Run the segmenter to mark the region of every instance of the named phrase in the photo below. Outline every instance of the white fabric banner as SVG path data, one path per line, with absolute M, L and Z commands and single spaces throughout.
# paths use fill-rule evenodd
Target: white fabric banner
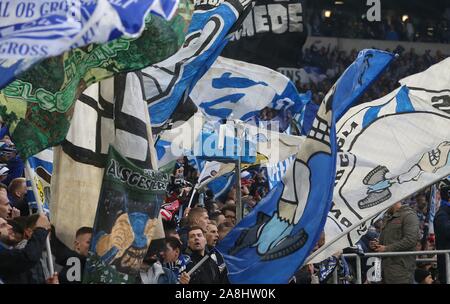
M 338 154 L 333 206 L 329 212 L 326 224 L 326 244 L 308 258 L 307 263 L 321 261 L 340 249 L 354 245 L 367 231 L 370 219 L 397 202 L 449 175 L 450 171 L 450 72 L 450 57 L 422 72 L 400 80 L 402 86 L 384 97 L 369 103 L 364 103 L 349 110 L 338 122 L 338 143 L 340 150 Z

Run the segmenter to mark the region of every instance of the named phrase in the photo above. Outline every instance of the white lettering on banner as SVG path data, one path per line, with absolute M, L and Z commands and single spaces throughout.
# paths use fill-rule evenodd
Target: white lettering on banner
M 288 21 L 287 8 L 280 4 L 271 4 L 267 6 L 268 8 L 269 15 L 272 26 L 272 32 L 278 34 L 280 34 L 285 33 L 288 27 Z
M 303 21 L 303 11 L 301 3 L 285 3 L 283 4 L 278 4 L 258 5 L 253 8 L 252 12 L 249 13 L 240 28 L 232 34 L 231 41 L 238 40 L 243 37 L 251 37 L 258 33 L 263 33 L 270 32 L 276 34 L 283 34 L 287 32 L 304 32 Z M 195 2 L 203 5 L 203 2 L 214 1 L 217 0 L 199 0 Z
M 268 32 L 270 30 L 268 14 L 267 13 L 267 7 L 265 6 L 255 6 L 253 10 L 254 16 L 254 21 L 255 25 L 256 33 Z
M 220 4 L 224 2 L 224 0 L 195 0 L 194 3 L 195 6 L 206 5 L 218 6 Z

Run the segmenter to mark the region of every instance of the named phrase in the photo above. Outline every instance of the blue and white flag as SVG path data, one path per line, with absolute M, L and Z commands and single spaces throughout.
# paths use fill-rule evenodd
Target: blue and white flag
M 280 73 L 265 67 L 258 65 L 222 57 L 218 57 L 211 67 L 196 84 L 190 94 L 192 100 L 207 117 L 217 120 L 224 119 L 237 119 L 246 121 L 258 115 L 261 110 L 266 107 L 281 111 L 287 111 L 288 109 L 295 113 L 301 112 L 307 100 L 301 97 L 293 83 L 286 77 Z
M 40 196 L 40 201 L 43 205 L 43 210 L 49 215 L 49 209 L 50 189 L 51 179 L 53 171 L 53 150 L 49 148 L 33 156 L 28 158 L 31 170 L 33 171 L 37 181 L 37 189 Z M 27 192 L 27 198 L 29 206 L 34 209 L 38 209 L 37 203 L 32 188 L 32 179 L 28 176 L 26 176 Z
M 282 179 L 285 175 L 288 169 L 291 165 L 295 158 L 295 154 L 287 159 L 280 162 L 276 164 L 270 164 L 265 165 L 266 167 L 269 186 L 269 190 L 273 189 L 276 185 L 282 181 Z
M 93 43 L 103 43 L 124 35 L 130 37 L 138 37 L 144 28 L 144 21 L 150 10 L 169 19 L 174 13 L 177 7 L 177 0 L 126 0 L 122 1 L 108 0 L 93 0 L 89 1 L 75 0 L 56 0 L 52 1 L 42 0 L 23 0 L 21 1 L 0 1 L 0 89 L 4 87 L 18 75 L 39 61 L 45 58 L 59 55 L 65 51 Z
M 179 51 L 167 59 L 159 63 L 142 70 L 142 78 L 144 86 L 144 94 L 149 106 L 152 127 L 162 127 L 170 118 L 181 101 L 192 89 L 198 81 L 214 62 L 228 41 L 227 34 L 251 0 L 226 0 L 216 7 L 203 10 L 197 9 L 193 14 L 190 26 L 186 35 L 185 42 Z
M 335 122 L 361 95 L 393 59 L 393 54 L 372 50 L 362 50 L 353 64 L 349 66 L 323 100 L 311 130 L 282 181 L 264 198 L 257 205 L 219 244 L 218 248 L 227 263 L 229 281 L 233 283 L 287 283 L 297 269 L 301 267 L 315 245 L 325 224 L 326 217 L 331 205 L 333 194 L 337 151 Z
M 397 202 L 401 201 L 418 191 L 442 179 L 450 174 L 450 90 L 450 57 L 439 63 L 422 72 L 400 80 L 401 87 L 377 100 L 354 107 L 343 116 L 338 124 L 338 142 L 339 148 L 333 205 L 328 215 L 325 233 L 326 242 L 313 256 L 312 262 L 322 260 L 340 249 L 354 245 L 369 229 L 368 220 Z

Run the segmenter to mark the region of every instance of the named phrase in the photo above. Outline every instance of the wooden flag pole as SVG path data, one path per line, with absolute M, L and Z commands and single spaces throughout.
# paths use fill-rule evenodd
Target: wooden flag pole
M 38 207 L 38 213 L 40 214 L 44 214 L 44 213 L 40 196 L 37 188 L 37 184 L 36 177 L 33 170 L 31 168 L 28 159 L 25 163 L 25 169 L 31 181 L 32 188 Z M 50 273 L 50 277 L 52 277 L 55 272 L 54 273 L 54 268 L 50 243 L 50 234 L 49 234 L 46 239 L 46 246 L 48 262 L 48 265 Z

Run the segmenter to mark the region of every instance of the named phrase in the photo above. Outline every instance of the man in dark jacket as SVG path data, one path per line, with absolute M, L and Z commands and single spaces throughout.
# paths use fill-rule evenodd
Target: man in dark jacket
M 93 229 L 90 227 L 81 227 L 76 231 L 74 246 L 74 251 L 69 248 L 61 241 L 57 237 L 54 228 L 52 230 L 51 245 L 53 253 L 56 258 L 56 263 L 62 266 L 59 276 L 59 282 L 62 284 L 79 284 L 82 282 L 82 278 L 90 244 L 92 237 Z
M 398 202 L 389 209 L 383 223 L 383 227 L 380 236 L 380 240 L 371 242 L 371 248 L 377 252 L 388 252 L 415 251 L 416 245 L 420 238 L 419 233 L 419 221 L 415 211 L 411 208 Z M 382 259 L 382 275 L 384 283 L 389 284 L 414 284 L 415 256 L 394 256 L 392 257 L 386 257 Z
M 440 208 L 436 214 L 434 221 L 434 228 L 436 240 L 436 250 L 446 250 L 450 249 L 450 198 L 450 185 L 446 185 L 442 186 L 440 190 L 441 200 Z M 443 255 L 437 255 L 438 271 L 438 276 L 440 283 L 445 284 L 447 283 L 446 277 L 445 256 Z
M 207 256 L 206 260 L 194 271 L 190 275 L 190 279 L 189 284 L 217 284 L 221 283 L 225 284 L 228 283 L 227 278 L 223 279 L 220 273 L 218 266 L 215 261 L 211 258 L 206 250 L 206 243 L 205 232 L 198 226 L 192 226 L 188 231 L 188 246 L 192 254 L 190 255 L 191 259 L 191 263 L 188 264 L 186 271 L 190 272 L 189 271 L 194 268 L 197 264 L 201 262 L 205 256 Z
M 7 224 L 6 220 L 0 217 L 0 277 L 4 283 L 8 283 L 8 278 L 29 270 L 39 262 L 45 247 L 47 235 L 50 228 L 50 224 L 46 216 L 41 215 L 37 221 L 32 236 L 23 249 L 12 249 L 2 244 L 6 239 L 10 237 L 11 230 L 11 226 Z

